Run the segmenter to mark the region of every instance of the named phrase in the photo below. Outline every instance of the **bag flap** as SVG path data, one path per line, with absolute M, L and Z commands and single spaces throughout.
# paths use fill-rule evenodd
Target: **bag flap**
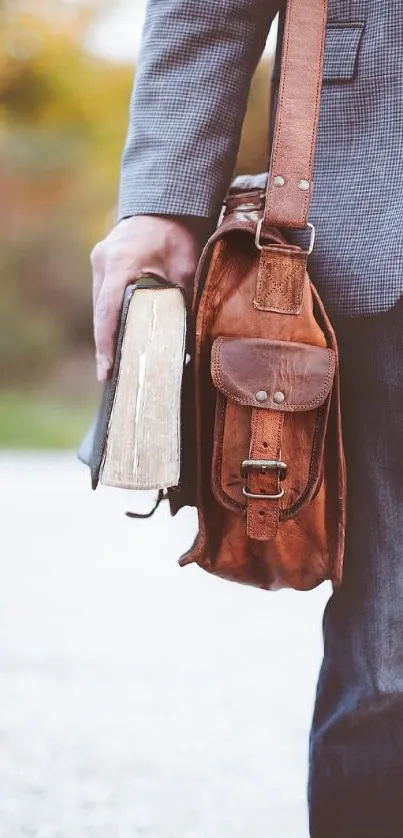
M 215 387 L 231 400 L 245 406 L 290 412 L 315 409 L 324 403 L 331 390 L 335 372 L 336 360 L 334 350 L 300 343 L 281 341 L 271 341 L 260 338 L 242 338 L 220 337 L 214 341 L 211 359 L 211 373 Z

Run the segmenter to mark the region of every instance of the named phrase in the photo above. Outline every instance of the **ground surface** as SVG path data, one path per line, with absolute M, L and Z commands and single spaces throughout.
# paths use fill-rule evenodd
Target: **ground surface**
M 329 591 L 325 587 L 311 594 L 262 593 L 212 579 L 196 568 L 178 569 L 175 558 L 192 541 L 195 524 L 191 510 L 172 521 L 164 508 L 150 521 L 139 523 L 124 518 L 123 511 L 134 502 L 126 493 L 104 489 L 92 495 L 85 469 L 70 455 L 0 455 L 0 838 L 284 838 L 307 838 L 305 802 L 307 736 L 321 651 L 320 614 Z

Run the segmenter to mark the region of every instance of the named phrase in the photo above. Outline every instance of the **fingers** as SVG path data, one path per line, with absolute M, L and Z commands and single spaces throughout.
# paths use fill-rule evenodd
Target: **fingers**
M 103 323 L 107 310 L 106 293 L 101 297 L 101 291 L 104 283 L 105 273 L 105 248 L 104 243 L 100 242 L 95 246 L 90 256 L 92 268 L 93 282 L 92 287 L 93 309 L 93 326 L 96 349 L 96 360 L 97 376 L 98 380 L 102 382 L 106 380 L 112 364 L 112 354 L 109 348 L 109 343 L 105 339 L 106 335 Z M 106 352 L 101 348 L 106 345 Z M 99 335 L 101 335 L 101 345 L 99 342 Z
M 197 235 L 182 222 L 175 218 L 147 216 L 134 216 L 120 222 L 103 241 L 94 247 L 91 257 L 93 284 L 94 335 L 96 347 L 97 376 L 100 381 L 105 381 L 112 366 L 114 357 L 116 335 L 124 293 L 128 284 L 145 274 L 150 273 L 180 285 L 191 295 L 191 284 L 201 247 Z
M 90 255 L 90 260 L 92 268 L 92 273 L 93 283 L 92 288 L 93 308 L 93 312 L 95 312 L 96 305 L 103 281 L 105 269 L 105 250 L 104 243 L 101 242 L 96 244 Z
M 94 280 L 94 334 L 96 349 L 97 375 L 99 381 L 105 381 L 112 367 L 115 351 L 116 337 L 122 304 L 127 285 L 141 274 L 134 257 L 128 258 L 124 247 L 120 248 L 107 242 L 106 248 L 102 242 L 101 247 L 104 261 L 101 281 L 99 281 L 100 272 Z
M 115 340 L 124 293 L 128 281 L 124 275 L 117 275 L 106 272 L 97 300 L 94 313 L 94 333 L 96 348 L 97 372 L 98 380 L 105 381 L 112 366 L 115 349 Z

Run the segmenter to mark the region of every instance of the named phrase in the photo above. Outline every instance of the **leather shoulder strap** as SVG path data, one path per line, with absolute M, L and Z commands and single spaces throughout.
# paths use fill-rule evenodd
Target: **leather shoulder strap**
M 264 226 L 303 228 L 307 226 L 309 209 L 312 193 L 312 177 L 315 145 L 319 116 L 322 82 L 327 13 L 327 0 L 287 0 L 286 16 L 283 40 L 281 72 L 278 101 L 264 216 Z

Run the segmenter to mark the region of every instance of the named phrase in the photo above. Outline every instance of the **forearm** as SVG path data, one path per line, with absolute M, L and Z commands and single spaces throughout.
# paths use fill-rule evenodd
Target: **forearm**
M 119 217 L 146 213 L 199 216 L 212 219 L 220 206 L 234 169 L 251 78 L 263 49 L 272 20 L 282 0 L 150 0 L 134 93 L 132 98 L 130 127 L 122 165 L 119 211 Z

